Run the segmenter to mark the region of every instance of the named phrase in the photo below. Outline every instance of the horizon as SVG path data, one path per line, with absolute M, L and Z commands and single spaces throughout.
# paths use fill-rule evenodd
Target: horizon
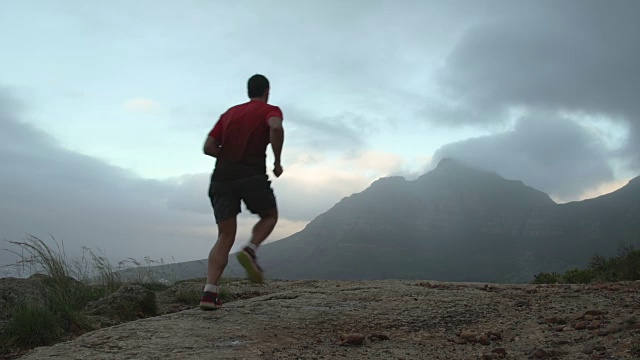
M 634 38 L 640 27 L 633 15 L 640 10 L 640 4 L 629 0 L 607 5 L 597 1 L 528 1 L 376 2 L 328 2 L 320 4 L 283 1 L 277 8 L 256 1 L 242 4 L 194 1 L 188 3 L 139 1 L 119 5 L 62 0 L 47 2 L 25 1 L 1 4 L 0 31 L 4 51 L 0 97 L 0 239 L 18 241 L 28 234 L 63 239 L 71 255 L 79 252 L 82 246 L 102 250 L 115 262 L 129 257 L 174 258 L 176 262 L 198 260 L 214 244 L 217 233 L 206 190 L 214 162 L 201 153 L 204 139 L 222 111 L 246 100 L 246 80 L 255 73 L 264 73 L 272 83 L 271 103 L 282 107 L 287 135 L 283 152 L 284 175 L 273 183 L 282 215 L 269 243 L 296 233 L 343 198 L 365 190 L 375 179 L 399 175 L 411 180 L 432 170 L 443 157 L 456 158 L 547 193 L 557 204 L 590 199 L 613 192 L 640 175 L 640 110 L 633 94 L 640 93 L 640 45 Z M 245 243 L 254 220 L 243 207 L 235 250 Z M 0 252 L 0 265 L 14 261 L 5 251 Z

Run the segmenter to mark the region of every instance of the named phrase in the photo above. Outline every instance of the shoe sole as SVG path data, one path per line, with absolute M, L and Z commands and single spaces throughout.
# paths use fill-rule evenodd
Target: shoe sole
M 261 284 L 263 283 L 263 276 L 261 272 L 255 268 L 251 259 L 249 255 L 242 251 L 237 256 L 238 261 L 243 267 L 246 270 L 249 280 L 254 283 Z
M 220 308 L 222 306 L 211 303 L 200 303 L 200 305 L 199 305 L 202 310 L 208 310 L 206 311 L 212 310 L 216 310 Z

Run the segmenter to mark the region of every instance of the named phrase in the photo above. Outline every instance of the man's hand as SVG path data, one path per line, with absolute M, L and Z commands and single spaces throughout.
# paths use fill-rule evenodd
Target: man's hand
M 274 166 L 273 172 L 276 177 L 280 177 L 283 172 L 283 169 L 280 163 L 275 163 Z

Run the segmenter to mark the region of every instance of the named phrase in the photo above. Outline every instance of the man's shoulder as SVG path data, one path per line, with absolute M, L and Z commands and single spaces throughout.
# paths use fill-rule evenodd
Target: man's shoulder
M 244 103 L 238 104 L 231 107 L 226 111 L 227 113 L 232 112 L 236 110 L 241 109 L 247 107 L 250 103 L 251 102 L 246 102 Z
M 275 105 L 270 104 L 266 104 L 265 110 L 266 109 L 268 113 L 276 112 L 277 113 L 281 116 L 282 112 L 281 108 Z
M 259 104 L 260 109 L 269 110 L 280 110 L 280 108 L 278 106 L 264 102 L 260 102 L 260 106 Z

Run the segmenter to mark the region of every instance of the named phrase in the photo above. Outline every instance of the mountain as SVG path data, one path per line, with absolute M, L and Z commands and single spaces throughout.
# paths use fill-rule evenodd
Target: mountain
M 584 267 L 594 254 L 613 255 L 622 244 L 640 244 L 640 176 L 618 191 L 594 199 L 558 205 L 545 193 L 527 186 L 520 181 L 508 180 L 494 173 L 480 170 L 451 159 L 443 159 L 434 170 L 410 182 L 400 177 L 383 178 L 376 181 L 366 190 L 343 199 L 332 208 L 309 223 L 305 229 L 287 238 L 261 247 L 259 257 L 268 277 L 284 279 L 427 279 L 447 281 L 528 282 L 538 272 L 562 271 L 575 267 Z M 226 275 L 242 276 L 242 270 L 231 260 Z

